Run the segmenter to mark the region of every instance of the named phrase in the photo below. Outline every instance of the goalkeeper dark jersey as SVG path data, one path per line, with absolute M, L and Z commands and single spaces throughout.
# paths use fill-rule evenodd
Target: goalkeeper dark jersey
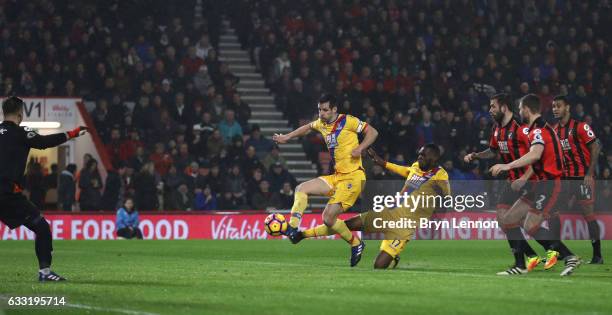
M 5 121 L 0 124 L 0 194 L 12 193 L 20 191 L 23 186 L 24 180 L 24 174 L 28 156 L 31 148 L 40 149 L 44 149 L 57 146 L 67 141 L 68 137 L 66 133 L 60 133 L 44 136 L 27 127 L 21 127 L 10 121 Z

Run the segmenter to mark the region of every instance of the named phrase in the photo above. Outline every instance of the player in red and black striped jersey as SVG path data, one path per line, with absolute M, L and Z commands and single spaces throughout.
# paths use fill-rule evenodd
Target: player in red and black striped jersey
M 594 214 L 594 180 L 595 164 L 591 160 L 596 159 L 601 149 L 601 145 L 593 130 L 588 124 L 571 119 L 570 104 L 566 96 L 556 96 L 553 101 L 553 116 L 560 121 L 554 128 L 561 141 L 565 166 L 563 177 L 567 194 L 563 194 L 568 198 L 567 205 L 571 199 L 575 198 L 582 211 L 587 224 L 593 249 L 593 255 L 590 264 L 603 264 L 600 242 L 600 230 Z M 551 223 L 551 229 L 560 234 L 560 221 L 558 215 Z
M 560 141 L 554 130 L 541 116 L 541 106 L 540 99 L 535 94 L 529 94 L 522 98 L 519 104 L 520 116 L 530 124 L 528 138 L 530 147 L 528 152 L 517 160 L 507 164 L 496 164 L 490 170 L 495 177 L 501 173 L 531 165 L 535 176 L 529 198 L 526 194 L 518 200 L 508 211 L 513 214 L 524 214 L 523 228 L 547 249 L 547 258 L 545 269 L 550 269 L 556 262 L 560 253 L 565 259 L 566 266 L 560 275 L 565 276 L 571 274 L 579 264 L 579 259 L 549 230 L 542 227 L 542 222 L 550 218 L 552 213 L 558 211 L 561 188 L 561 179 L 564 169 L 563 154 Z
M 493 159 L 499 154 L 503 163 L 510 163 L 528 152 L 528 127 L 520 125 L 512 110 L 512 99 L 508 94 L 500 93 L 491 97 L 489 113 L 495 122 L 495 126 L 490 138 L 488 150 L 467 154 L 463 160 L 468 163 L 476 159 Z M 525 239 L 520 228 L 521 222 L 512 220 L 508 211 L 515 202 L 522 194 L 520 185 L 512 183 L 525 179 L 525 168 L 516 168 L 507 173 L 507 182 L 503 186 L 496 205 L 497 213 L 497 219 L 502 229 L 506 233 L 508 242 L 515 258 L 514 266 L 499 275 L 519 274 L 534 269 L 541 260 Z M 528 256 L 526 265 L 524 255 Z

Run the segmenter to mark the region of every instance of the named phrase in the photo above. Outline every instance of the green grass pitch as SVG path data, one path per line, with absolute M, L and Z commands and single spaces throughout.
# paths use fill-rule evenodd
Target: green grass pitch
M 582 265 L 572 277 L 559 277 L 560 265 L 549 271 L 539 270 L 519 277 L 498 277 L 494 273 L 507 267 L 512 260 L 506 241 L 414 241 L 409 243 L 397 270 L 372 270 L 373 260 L 378 251 L 379 241 L 368 241 L 363 259 L 357 268 L 348 267 L 349 247 L 341 240 L 305 241 L 295 246 L 285 240 L 268 241 L 55 241 L 54 270 L 68 278 L 70 282 L 39 284 L 36 280 L 36 264 L 31 241 L 3 241 L 0 248 L 0 313 L 9 314 L 300 314 L 544 314 L 612 314 L 612 273 L 609 265 Z M 5 309 L 7 296 L 65 296 L 70 306 L 57 309 Z M 569 241 L 567 245 L 584 258 L 591 258 L 589 241 Z M 612 241 L 602 241 L 604 255 L 612 252 Z M 534 248 L 542 254 L 541 248 L 534 244 Z

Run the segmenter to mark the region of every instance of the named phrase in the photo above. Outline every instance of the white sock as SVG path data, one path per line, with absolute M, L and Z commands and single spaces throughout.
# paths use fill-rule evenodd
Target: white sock
M 48 267 L 46 268 L 41 269 L 38 271 L 44 275 L 49 275 L 50 273 L 50 268 Z

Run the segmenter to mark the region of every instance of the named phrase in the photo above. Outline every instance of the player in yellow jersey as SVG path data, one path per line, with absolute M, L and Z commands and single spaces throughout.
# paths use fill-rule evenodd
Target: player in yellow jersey
M 275 134 L 272 139 L 279 144 L 286 143 L 293 138 L 303 136 L 312 130 L 322 133 L 332 158 L 334 174 L 320 177 L 302 183 L 296 187 L 289 225 L 286 235 L 293 243 L 297 243 L 298 230 L 302 215 L 307 206 L 308 200 L 308 195 L 325 195 L 331 197 L 323 212 L 323 220 L 325 228 L 329 230 L 331 234 L 339 234 L 351 247 L 351 255 L 350 266 L 354 266 L 359 262 L 365 243 L 353 235 L 343 220 L 338 219 L 338 215 L 350 208 L 360 195 L 366 180 L 361 158 L 362 152 L 368 148 L 375 140 L 378 134 L 375 128 L 350 115 L 339 114 L 335 95 L 325 94 L 320 97 L 318 104 L 318 119 L 287 134 Z M 362 142 L 358 141 L 358 134 L 364 134 Z
M 437 206 L 433 204 L 425 204 L 414 209 L 405 207 L 386 209 L 380 212 L 368 211 L 345 221 L 351 231 L 378 232 L 383 232 L 386 239 L 381 242 L 380 251 L 374 263 L 374 268 L 381 269 L 388 268 L 393 262 L 393 268 L 398 264 L 399 256 L 415 232 L 417 228 L 397 228 L 391 229 L 375 228 L 374 220 L 379 218 L 383 221 L 396 221 L 404 219 L 409 219 L 418 222 L 422 218 L 430 218 Z M 372 149 L 367 150 L 370 157 L 378 164 L 393 172 L 406 178 L 404 185 L 401 192 L 410 195 L 437 196 L 443 197 L 450 194 L 450 187 L 447 173 L 438 163 L 440 156 L 440 149 L 435 144 L 428 144 L 419 150 L 417 161 L 408 167 L 387 162 L 375 153 Z M 298 233 L 297 240 L 299 241 L 305 238 L 324 236 L 332 234 L 323 225 Z

